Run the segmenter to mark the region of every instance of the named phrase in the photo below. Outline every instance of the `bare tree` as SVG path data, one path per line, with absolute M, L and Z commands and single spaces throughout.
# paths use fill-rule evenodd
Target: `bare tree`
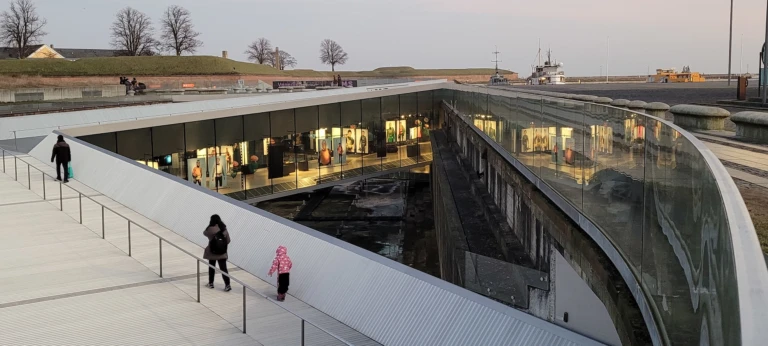
M 297 61 L 290 53 L 281 50 L 278 54 L 279 54 L 280 64 L 279 63 L 280 70 L 284 70 L 288 67 L 293 67 L 297 65 Z M 276 68 L 275 57 L 274 52 L 268 56 L 267 63 L 272 66 Z
M 200 33 L 195 31 L 191 19 L 191 14 L 187 9 L 174 5 L 167 8 L 160 22 L 162 34 L 161 39 L 163 49 L 174 52 L 178 56 L 185 52 L 193 53 L 204 44 L 198 38 Z
M 41 38 L 47 34 L 41 29 L 46 25 L 47 21 L 39 16 L 36 11 L 36 7 L 31 0 L 12 0 L 10 9 L 3 12 L 0 16 L 0 41 L 17 49 L 17 58 L 22 59 L 31 53 L 30 46 L 38 43 Z
M 274 54 L 273 49 L 269 40 L 265 38 L 259 38 L 250 45 L 249 46 L 245 53 L 248 54 L 248 59 L 256 62 L 259 64 L 269 63 L 271 58 L 270 56 Z
M 153 36 L 154 29 L 150 17 L 143 13 L 130 7 L 126 7 L 117 13 L 116 18 L 111 27 L 112 46 L 117 49 L 122 50 L 123 54 L 129 56 L 154 55 L 154 50 L 159 47 L 159 43 Z
M 321 62 L 325 64 L 330 64 L 332 67 L 332 71 L 335 71 L 335 65 L 342 65 L 346 63 L 348 58 L 348 55 L 338 43 L 330 39 L 326 39 L 321 42 L 320 57 Z

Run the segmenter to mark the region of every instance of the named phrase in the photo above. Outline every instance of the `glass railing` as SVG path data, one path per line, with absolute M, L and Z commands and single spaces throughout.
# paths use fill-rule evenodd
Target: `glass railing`
M 460 91 L 439 91 L 449 111 L 458 111 L 463 121 L 481 132 L 529 169 L 596 225 L 618 251 L 631 270 L 651 310 L 663 343 L 677 345 L 701 344 L 732 345 L 742 344 L 739 293 L 730 224 L 721 193 L 722 182 L 712 170 L 713 160 L 704 156 L 700 143 L 674 125 L 656 118 L 624 109 L 563 99 L 514 92 L 477 88 L 478 92 Z M 483 261 L 473 257 L 472 263 L 481 270 Z

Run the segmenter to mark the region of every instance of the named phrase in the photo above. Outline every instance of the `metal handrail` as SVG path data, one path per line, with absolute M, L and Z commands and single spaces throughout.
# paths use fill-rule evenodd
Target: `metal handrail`
M 301 320 L 301 346 L 305 345 L 305 322 L 336 339 L 348 346 L 354 346 L 340 337 L 324 328 L 304 319 L 296 313 L 281 305 L 276 303 L 271 299 L 244 282 L 227 273 L 222 271 L 218 268 L 207 263 L 205 259 L 199 257 L 171 242 L 161 236 L 92 198 L 86 194 L 72 187 L 68 187 L 79 194 L 79 223 L 83 224 L 82 211 L 82 198 L 84 197 L 101 206 L 102 208 L 102 239 L 105 239 L 105 224 L 104 211 L 107 210 L 122 218 L 128 222 L 128 255 L 132 258 L 131 243 L 131 224 L 135 225 L 158 238 L 159 244 L 159 276 L 163 278 L 162 269 L 162 242 L 166 243 L 195 259 L 197 264 L 197 302 L 200 303 L 200 264 L 201 262 L 210 268 L 227 277 L 231 280 L 243 286 L 243 325 L 242 332 L 246 334 L 246 289 L 265 299 L 274 305 L 282 309 Z M 15 155 L 11 152 L 1 148 L 2 153 L 3 169 L 3 173 L 6 173 L 5 157 L 7 152 L 14 157 L 14 166 L 15 180 L 18 181 L 18 160 L 28 165 L 28 189 L 31 190 L 31 168 L 37 169 L 43 176 L 43 199 L 47 201 L 45 194 L 45 176 L 52 178 L 54 177 Z M 63 211 L 63 182 L 59 181 L 59 198 L 60 210 Z

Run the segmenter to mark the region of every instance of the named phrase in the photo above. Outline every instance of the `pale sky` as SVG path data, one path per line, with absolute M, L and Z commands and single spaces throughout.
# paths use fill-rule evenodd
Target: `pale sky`
M 323 70 L 330 69 L 319 62 L 319 43 L 327 37 L 336 40 L 349 54 L 349 61 L 340 70 L 365 70 L 385 66 L 411 66 L 417 68 L 445 68 L 492 67 L 494 45 L 502 52 L 500 67 L 528 75 L 536 54 L 539 37 L 543 50 L 550 46 L 555 59 L 564 63 L 566 74 L 573 76 L 598 75 L 605 70 L 607 41 L 610 35 L 609 74 L 614 75 L 645 75 L 648 69 L 690 66 L 695 71 L 710 73 L 727 73 L 729 9 L 728 0 L 367 0 L 130 0 L 34 0 L 40 14 L 48 19 L 46 43 L 65 48 L 109 48 L 109 27 L 119 9 L 129 5 L 149 15 L 155 24 L 167 6 L 174 4 L 188 8 L 205 45 L 197 54 L 219 56 L 226 49 L 233 60 L 245 60 L 246 45 L 260 37 L 267 37 L 276 46 L 291 53 L 298 61 L 297 68 Z M 744 57 L 742 70 L 756 72 L 760 47 L 765 35 L 766 0 L 734 0 L 734 25 L 733 72 L 739 73 L 741 38 L 743 34 Z

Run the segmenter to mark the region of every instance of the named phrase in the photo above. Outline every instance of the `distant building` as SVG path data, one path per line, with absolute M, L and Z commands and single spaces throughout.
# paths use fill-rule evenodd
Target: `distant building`
M 650 76 L 648 78 L 648 83 L 671 83 L 706 82 L 705 78 L 698 72 L 691 72 L 689 67 L 684 67 L 682 72 L 678 73 L 675 69 L 656 69 L 656 75 Z
M 26 50 L 23 55 L 23 58 L 64 58 L 64 57 L 48 45 L 35 45 L 31 46 L 28 46 Z M 14 47 L 0 47 L 0 59 L 18 59 L 18 49 Z
M 73 60 L 84 58 L 107 57 L 121 56 L 120 51 L 107 49 L 83 49 L 61 48 L 54 49 L 54 45 L 46 45 L 37 45 L 29 46 L 24 54 L 24 59 L 32 59 L 49 58 Z M 0 47 L 0 59 L 18 59 L 18 50 L 13 47 Z

